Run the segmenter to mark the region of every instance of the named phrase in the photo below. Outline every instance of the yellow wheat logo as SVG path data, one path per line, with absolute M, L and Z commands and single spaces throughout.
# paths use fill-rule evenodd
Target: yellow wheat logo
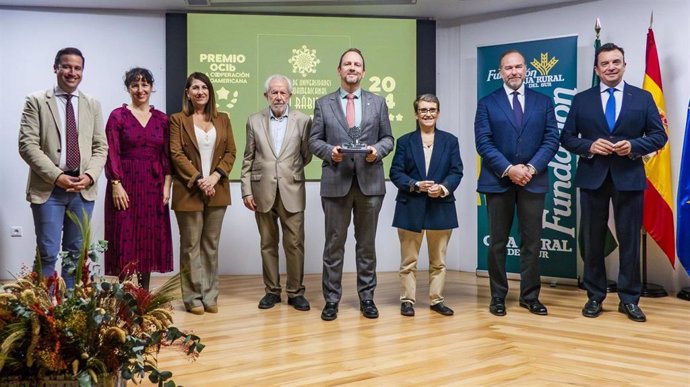
M 556 57 L 548 58 L 548 53 L 541 53 L 539 62 L 535 57 L 530 64 L 539 71 L 540 75 L 548 75 L 550 71 L 559 61 Z

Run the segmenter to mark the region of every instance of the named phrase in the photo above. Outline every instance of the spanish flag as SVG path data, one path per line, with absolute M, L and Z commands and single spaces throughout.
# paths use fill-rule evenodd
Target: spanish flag
M 670 140 L 664 147 L 647 159 L 645 163 L 645 169 L 647 177 L 647 187 L 644 194 L 643 226 L 667 256 L 673 267 L 675 263 L 675 254 L 673 200 L 673 195 L 671 171 Z M 651 93 L 658 109 L 667 135 L 669 135 L 667 123 L 662 83 L 657 51 L 653 31 L 650 26 L 647 36 L 646 57 L 646 65 L 643 88 Z

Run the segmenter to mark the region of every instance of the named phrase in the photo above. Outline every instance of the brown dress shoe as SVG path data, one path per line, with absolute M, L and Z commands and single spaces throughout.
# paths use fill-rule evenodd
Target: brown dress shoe
M 187 312 L 196 315 L 203 315 L 205 311 L 203 306 L 194 306 L 196 307 L 186 308 Z
M 210 313 L 218 313 L 218 306 L 216 305 L 204 305 L 204 308 L 205 312 Z

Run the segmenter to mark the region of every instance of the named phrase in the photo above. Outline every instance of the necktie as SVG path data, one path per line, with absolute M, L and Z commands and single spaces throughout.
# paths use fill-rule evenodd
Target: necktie
M 512 92 L 513 98 L 512 100 L 513 104 L 513 110 L 516 122 L 518 125 L 518 127 L 522 127 L 523 114 L 522 107 L 518 98 L 519 92 L 517 91 Z
M 615 119 L 616 107 L 615 95 L 614 93 L 616 89 L 614 88 L 608 88 L 606 91 L 610 94 L 606 106 L 605 111 L 605 115 L 608 126 L 610 131 L 612 131 L 615 124 L 616 118 Z
M 355 98 L 354 94 L 350 93 L 348 93 L 346 97 L 347 98 L 346 111 L 346 120 L 349 128 L 351 128 L 355 126 L 355 113 L 354 98 Z
M 66 145 L 67 149 L 66 160 L 66 169 L 69 171 L 79 170 L 80 164 L 80 157 L 78 135 L 74 110 L 71 102 L 72 94 L 66 94 Z

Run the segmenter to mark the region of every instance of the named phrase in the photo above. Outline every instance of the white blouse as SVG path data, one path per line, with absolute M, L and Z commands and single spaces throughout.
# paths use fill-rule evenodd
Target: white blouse
M 423 150 L 425 158 L 425 173 L 428 174 L 431 159 L 433 151 L 433 143 L 429 145 L 428 146 L 423 144 Z
M 217 134 L 215 127 L 213 126 L 206 132 L 199 127 L 195 125 L 195 133 L 199 147 L 201 163 L 201 172 L 204 177 L 208 177 L 211 172 L 213 153 L 215 146 Z

